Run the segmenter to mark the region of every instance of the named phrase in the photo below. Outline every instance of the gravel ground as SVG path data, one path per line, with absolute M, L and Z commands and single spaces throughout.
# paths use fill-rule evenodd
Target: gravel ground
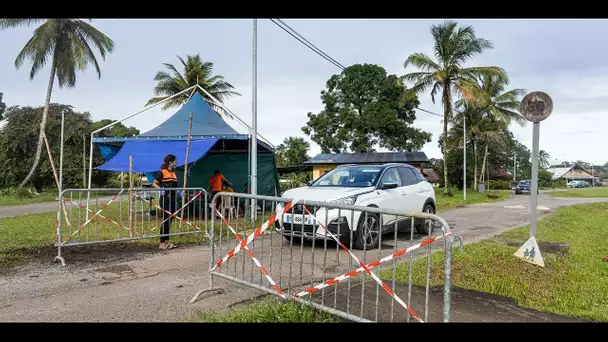
M 167 251 L 149 251 L 128 256 L 95 258 L 93 262 L 74 262 L 63 268 L 46 260 L 24 266 L 0 277 L 0 321 L 123 322 L 166 321 L 177 321 L 198 310 L 226 310 L 236 303 L 258 296 L 260 291 L 219 279 L 214 285 L 223 287 L 225 293 L 205 295 L 193 305 L 188 302 L 197 291 L 209 288 L 209 250 L 207 246 L 193 246 Z M 477 204 L 438 213 L 450 224 L 453 231 L 462 237 L 465 244 L 482 240 L 527 223 L 529 196 L 520 194 L 500 203 Z M 552 197 L 541 193 L 539 197 L 539 208 L 542 215 L 561 207 L 576 204 L 608 201 L 608 198 L 566 198 Z M 309 281 L 311 276 L 318 277 L 318 271 L 307 265 L 302 276 Z M 327 261 L 338 257 L 344 262 L 343 254 L 332 249 L 327 252 Z M 409 245 L 408 237 L 399 237 L 397 244 L 398 249 Z M 272 245 L 284 243 L 279 239 L 275 239 Z M 319 254 L 313 257 L 318 266 Z M 386 241 L 390 246 L 394 241 Z M 335 266 L 333 271 L 340 272 Z

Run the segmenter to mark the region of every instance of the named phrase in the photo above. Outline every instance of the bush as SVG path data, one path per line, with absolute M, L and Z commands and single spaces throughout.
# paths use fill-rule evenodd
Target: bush
M 490 190 L 510 190 L 511 188 L 511 181 L 505 180 L 490 180 L 490 182 L 489 186 Z
M 17 188 L 15 192 L 15 197 L 18 199 L 27 199 L 35 197 L 34 193 L 29 189 L 25 188 Z

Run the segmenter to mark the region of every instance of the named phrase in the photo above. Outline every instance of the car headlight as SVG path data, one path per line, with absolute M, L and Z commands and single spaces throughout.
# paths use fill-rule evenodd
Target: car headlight
M 352 205 L 356 202 L 357 196 L 355 195 L 356 196 L 351 196 L 343 198 L 338 199 L 331 202 L 332 203 L 334 203 L 344 205 Z

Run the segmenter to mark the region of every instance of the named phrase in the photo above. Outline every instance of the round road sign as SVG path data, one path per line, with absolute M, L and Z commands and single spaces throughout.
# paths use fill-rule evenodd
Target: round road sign
M 543 92 L 538 91 L 536 92 L 532 92 L 526 95 L 521 102 L 520 107 L 520 112 L 525 119 L 532 122 L 539 122 L 544 120 L 552 114 L 553 104 L 551 97 L 547 94 Z

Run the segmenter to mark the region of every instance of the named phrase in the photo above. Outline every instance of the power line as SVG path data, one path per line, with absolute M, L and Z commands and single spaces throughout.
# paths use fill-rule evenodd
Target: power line
M 334 65 L 344 71 L 345 67 L 318 48 L 311 43 L 305 38 L 298 33 L 292 28 L 279 19 L 276 20 L 271 18 L 270 20 L 275 24 L 301 43 L 306 46 L 314 52 Z
M 290 35 L 301 43 L 326 60 L 342 70 L 347 69 L 342 64 L 338 62 L 313 44 L 284 22 L 280 19 L 276 19 L 269 18 L 272 22 Z M 429 114 L 444 118 L 443 115 L 429 111 L 423 108 L 417 107 L 417 109 Z

